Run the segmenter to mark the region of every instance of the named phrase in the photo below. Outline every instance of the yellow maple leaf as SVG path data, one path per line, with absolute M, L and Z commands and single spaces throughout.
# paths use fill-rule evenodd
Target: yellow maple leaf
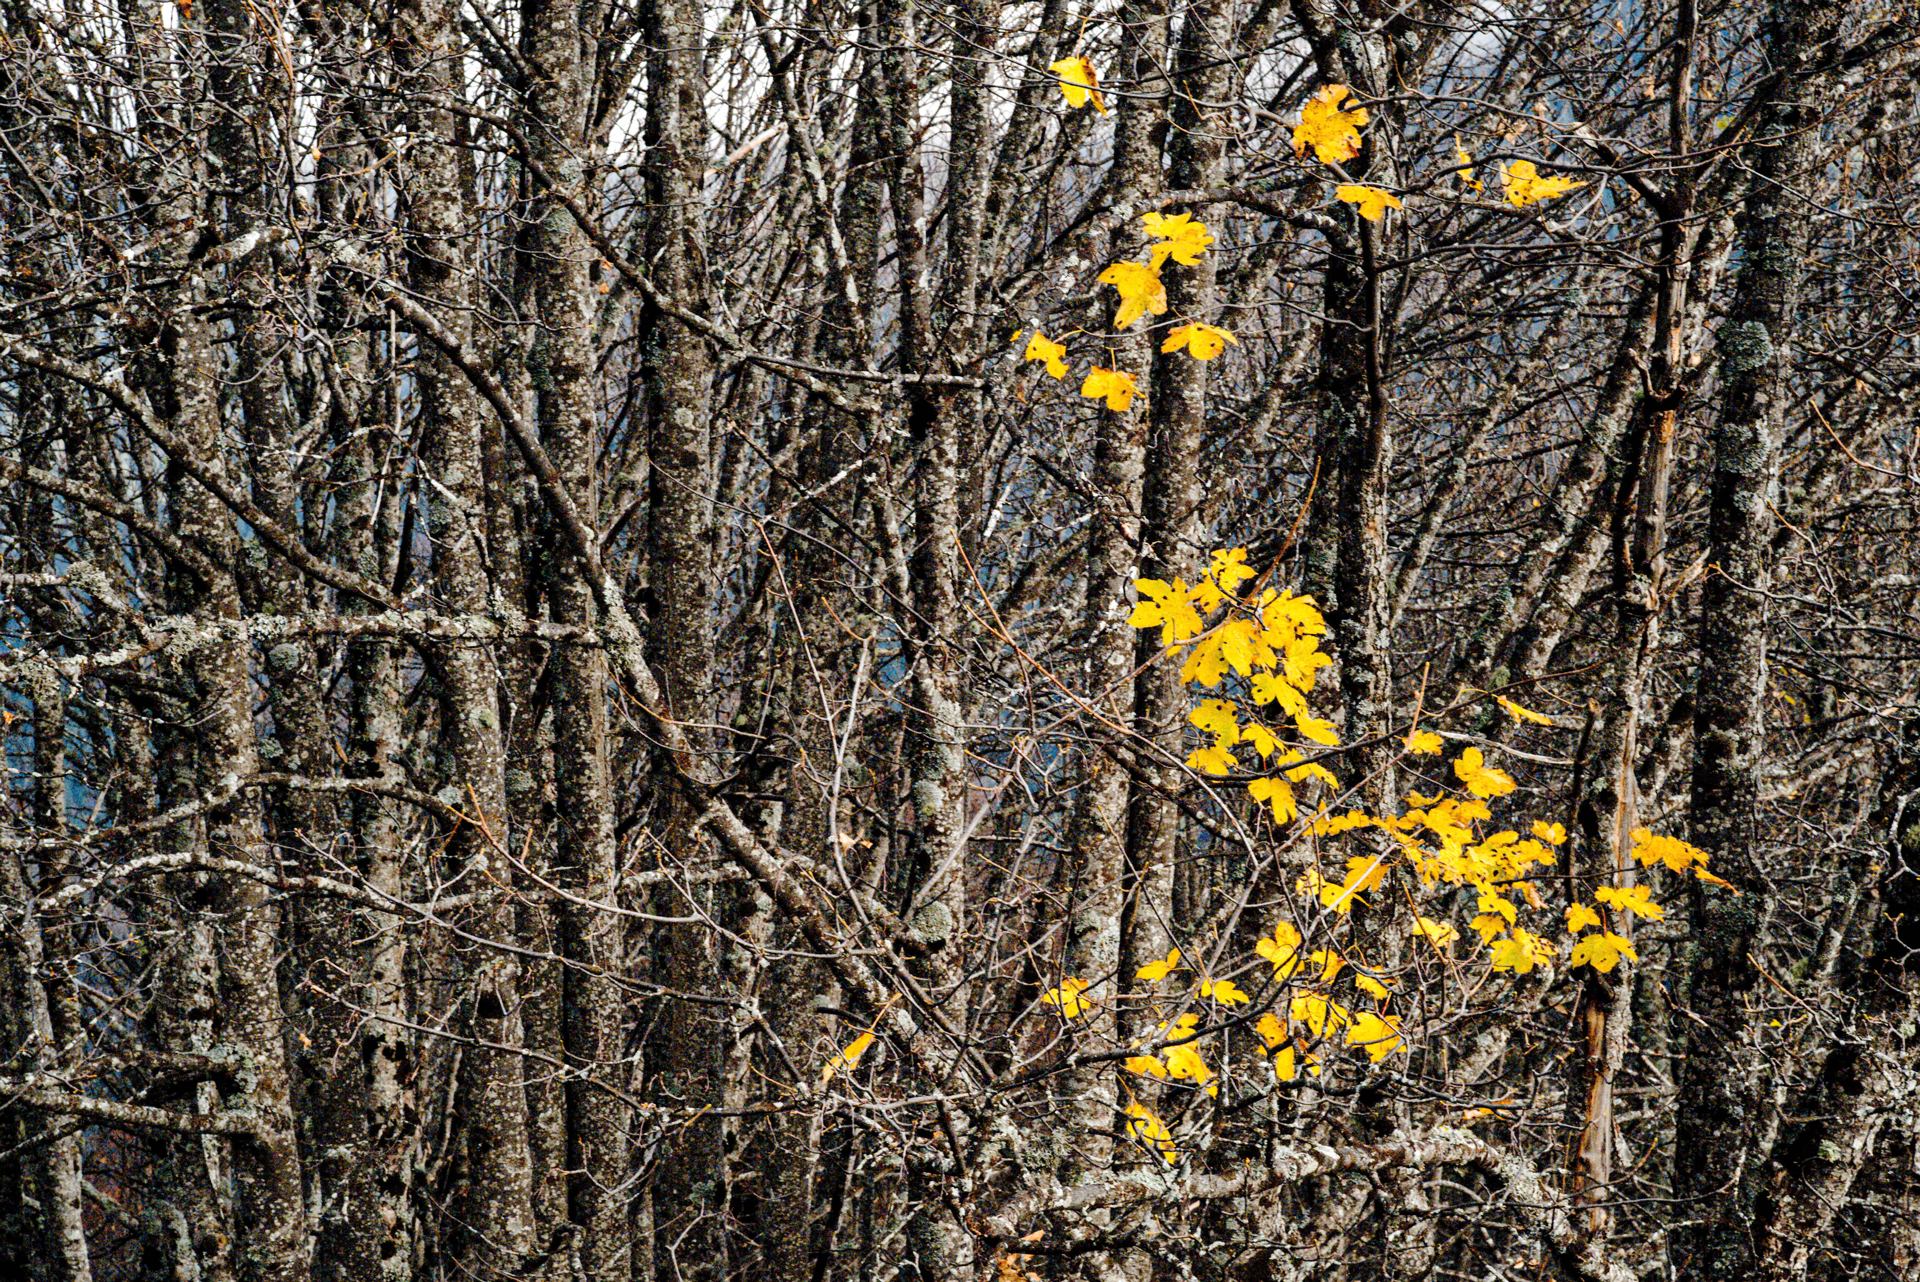
M 1219 742 L 1210 746 L 1194 750 L 1188 756 L 1185 763 L 1188 767 L 1216 777 L 1223 777 L 1232 773 L 1236 763 L 1230 749 Z
M 1494 798 L 1513 792 L 1517 786 L 1512 778 L 1502 771 L 1485 765 L 1483 753 L 1478 747 L 1468 747 L 1454 762 L 1454 772 L 1472 795 L 1481 798 Z
M 1150 1109 L 1137 1101 L 1132 1101 L 1124 1109 L 1129 1134 L 1158 1153 L 1169 1166 L 1178 1162 L 1178 1149 L 1164 1121 Z
M 1296 712 L 1294 719 L 1296 728 L 1302 736 L 1316 743 L 1331 747 L 1338 746 L 1339 740 L 1333 724 L 1329 721 Z
M 1241 739 L 1241 730 L 1233 704 L 1227 700 L 1212 699 L 1203 701 L 1188 713 L 1189 723 L 1214 737 L 1223 746 L 1230 746 Z
M 1180 968 L 1182 955 L 1180 949 L 1174 947 L 1165 958 L 1146 963 L 1136 970 L 1136 979 L 1148 982 L 1157 982 L 1164 979 L 1174 971 Z
M 1030 337 L 1024 352 L 1024 360 L 1031 362 L 1038 361 L 1044 363 L 1047 373 L 1055 379 L 1063 379 L 1068 373 L 1064 358 L 1067 349 L 1065 345 L 1049 339 L 1037 329 Z
M 1163 315 L 1168 309 L 1167 294 L 1157 268 L 1152 265 L 1129 261 L 1110 264 L 1097 278 L 1098 282 L 1114 287 L 1120 296 L 1121 302 L 1114 319 L 1115 329 L 1125 330 L 1144 314 Z
M 1365 1051 L 1372 1062 L 1378 1063 L 1404 1044 L 1399 1032 L 1399 1022 L 1396 1018 L 1372 1012 L 1360 1012 L 1353 1015 L 1347 1026 L 1345 1039 L 1348 1045 L 1359 1046 Z
M 1136 382 L 1132 374 L 1094 366 L 1083 383 L 1080 394 L 1084 397 L 1095 399 L 1104 399 L 1108 408 L 1115 412 L 1126 412 L 1139 392 Z
M 1349 1023 L 1350 1012 L 1325 994 L 1309 992 L 1294 995 L 1289 1004 L 1289 1017 L 1293 1023 L 1304 1026 L 1314 1038 L 1324 1038 Z
M 1336 84 L 1323 87 L 1303 105 L 1300 118 L 1292 134 L 1295 155 L 1302 156 L 1310 148 L 1321 163 L 1335 164 L 1354 158 L 1361 150 L 1360 129 L 1368 123 L 1369 115 L 1364 107 L 1346 102 L 1352 95 L 1348 87 Z
M 1637 955 L 1630 941 L 1609 931 L 1602 930 L 1581 936 L 1569 956 L 1569 965 L 1575 967 L 1586 965 L 1600 973 L 1609 973 L 1615 968 L 1622 956 L 1637 962 Z
M 1656 835 L 1646 828 L 1637 828 L 1630 834 L 1633 842 L 1632 854 L 1642 866 L 1649 866 L 1660 861 L 1677 874 L 1706 866 L 1709 856 L 1704 850 L 1676 838 Z
M 1502 166 L 1501 172 L 1507 200 L 1516 207 L 1524 207 L 1563 195 L 1586 184 L 1566 177 L 1539 175 L 1535 163 L 1525 160 L 1517 160 Z
M 1210 999 L 1222 1005 L 1232 1006 L 1250 1003 L 1251 998 L 1232 981 L 1224 980 L 1203 980 L 1200 987 L 1201 997 Z
M 1062 94 L 1071 109 L 1077 110 L 1091 103 L 1100 114 L 1107 114 L 1107 108 L 1103 97 L 1098 88 L 1098 77 L 1090 60 L 1082 56 L 1060 58 L 1048 67 L 1059 79 Z
M 1088 981 L 1068 976 L 1058 987 L 1049 990 L 1041 995 L 1041 1002 L 1057 1007 L 1064 1018 L 1071 1019 L 1082 1017 L 1088 1014 L 1096 1003 L 1084 995 L 1089 986 Z
M 1382 188 L 1361 184 L 1341 184 L 1335 188 L 1335 198 L 1341 202 L 1355 205 L 1360 216 L 1370 222 L 1380 221 L 1387 209 L 1403 209 L 1403 203 L 1399 198 Z
M 1184 348 L 1194 360 L 1203 362 L 1211 360 L 1223 351 L 1225 345 L 1238 343 L 1237 338 L 1228 330 L 1200 322 L 1193 322 L 1173 328 L 1159 349 L 1164 353 L 1174 353 Z
M 1183 580 L 1176 578 L 1171 584 L 1155 579 L 1135 579 L 1134 585 L 1141 598 L 1135 605 L 1129 619 L 1129 626 L 1145 629 L 1157 626 L 1162 629 L 1162 646 L 1170 646 L 1189 640 L 1204 631 L 1205 623 L 1192 603 L 1191 592 Z
M 1140 1054 L 1127 1057 L 1123 1062 L 1124 1069 L 1137 1075 L 1148 1076 L 1163 1080 L 1167 1078 L 1167 1069 L 1158 1057 L 1147 1054 Z
M 1651 920 L 1662 920 L 1665 916 L 1664 908 L 1650 899 L 1650 887 L 1643 884 L 1626 888 L 1603 886 L 1595 890 L 1594 899 L 1618 912 L 1625 912 Z
M 875 1041 L 875 1034 L 869 1031 L 862 1033 L 840 1050 L 823 1066 L 820 1079 L 822 1087 L 826 1086 L 837 1073 L 847 1072 L 857 1067 Z
M 1151 265 L 1156 271 L 1169 258 L 1185 266 L 1197 266 L 1199 259 L 1215 241 L 1205 224 L 1194 220 L 1191 214 L 1185 213 L 1170 215 L 1150 212 L 1143 215 L 1146 233 L 1157 242 L 1150 245 Z
M 1510 937 L 1496 942 L 1491 947 L 1492 967 L 1498 971 L 1510 970 L 1519 975 L 1526 975 L 1538 965 L 1544 964 L 1557 956 L 1557 951 L 1551 943 L 1521 928 L 1515 928 Z
M 1279 746 L 1279 740 L 1270 729 L 1256 722 L 1251 722 L 1242 727 L 1242 739 L 1253 746 L 1263 759 L 1271 757 Z
M 1440 755 L 1443 749 L 1443 742 L 1439 734 L 1429 731 L 1417 731 L 1407 736 L 1404 742 L 1410 752 L 1419 755 Z
M 1567 835 L 1564 826 L 1558 822 L 1535 821 L 1531 828 L 1532 834 L 1540 840 L 1557 847 L 1566 841 Z
M 1262 778 L 1251 781 L 1248 785 L 1249 795 L 1255 802 L 1269 804 L 1275 823 L 1284 825 L 1291 822 L 1298 815 L 1298 804 L 1292 789 L 1284 780 L 1277 778 Z
M 1195 1086 L 1207 1089 L 1209 1094 L 1217 1093 L 1213 1070 L 1205 1062 L 1200 1052 L 1196 1031 L 1198 1016 L 1188 1012 L 1176 1020 L 1167 1034 L 1174 1043 L 1163 1050 L 1162 1055 L 1169 1077 L 1176 1080 L 1191 1081 Z
M 1448 945 L 1459 937 L 1459 931 L 1453 925 L 1424 916 L 1418 916 L 1411 932 L 1415 937 L 1424 937 L 1429 941 L 1437 952 L 1446 953 Z
M 1379 979 L 1357 970 L 1353 973 L 1353 981 L 1359 989 L 1377 1000 L 1386 1000 L 1389 995 L 1389 989 L 1386 983 Z
M 1602 918 L 1591 906 L 1576 900 L 1566 910 L 1565 928 L 1567 933 L 1575 935 L 1590 927 L 1600 927 Z
M 1275 980 L 1286 980 L 1296 972 L 1301 962 L 1302 937 L 1298 929 L 1288 922 L 1283 920 L 1276 923 L 1272 936 L 1258 941 L 1255 950 L 1258 955 L 1272 965 Z

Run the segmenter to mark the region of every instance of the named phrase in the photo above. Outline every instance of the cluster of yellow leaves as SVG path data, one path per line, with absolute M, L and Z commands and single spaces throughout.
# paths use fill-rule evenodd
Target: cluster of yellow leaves
M 1109 264 L 1096 279 L 1114 288 L 1120 297 L 1113 324 L 1117 330 L 1126 330 L 1143 316 L 1164 316 L 1170 306 L 1161 268 L 1168 261 L 1194 267 L 1215 241 L 1208 227 L 1187 213 L 1169 214 L 1150 212 L 1142 216 L 1150 240 L 1148 261 L 1125 261 Z M 1160 348 L 1165 354 L 1184 350 L 1196 361 L 1210 361 L 1239 340 L 1228 330 L 1205 322 L 1190 321 L 1172 328 Z M 1080 396 L 1101 401 L 1116 414 L 1128 411 L 1141 390 L 1134 374 L 1094 364 L 1080 386 Z M 1028 336 L 1022 360 L 1042 364 L 1050 377 L 1063 380 L 1068 374 L 1066 344 L 1037 330 Z M 1089 94 L 1092 72 L 1083 59 L 1067 59 L 1052 65 L 1072 103 L 1075 93 Z M 1018 343 L 1027 331 L 1016 329 L 1012 341 Z M 1074 80 L 1084 70 L 1087 84 Z
M 1314 779 L 1333 789 L 1340 785 L 1332 772 L 1287 743 L 1259 710 L 1272 707 L 1289 720 L 1300 739 L 1326 746 L 1338 746 L 1331 722 L 1313 715 L 1308 700 L 1320 669 L 1332 661 L 1319 647 L 1327 625 L 1312 599 L 1268 588 L 1251 600 L 1240 599 L 1243 586 L 1257 575 L 1241 547 L 1214 552 L 1207 573 L 1191 587 L 1183 580 L 1136 579 L 1138 599 L 1129 621 L 1135 628 L 1160 628 L 1162 645 L 1182 652 L 1181 682 L 1218 690 L 1230 675 L 1239 679 L 1233 689 L 1246 703 L 1231 697 L 1208 698 L 1189 711 L 1189 722 L 1212 739 L 1187 757 L 1188 766 L 1216 777 L 1229 777 L 1244 764 L 1267 773 L 1248 782 L 1248 796 L 1269 810 L 1277 824 L 1290 823 L 1299 813 L 1294 787 Z M 1249 748 L 1256 761 L 1244 762 L 1237 751 Z M 1209 626 L 1207 617 L 1217 612 L 1224 616 Z

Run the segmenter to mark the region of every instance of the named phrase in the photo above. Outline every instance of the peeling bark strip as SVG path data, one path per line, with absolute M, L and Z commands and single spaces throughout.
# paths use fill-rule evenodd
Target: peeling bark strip
M 0 2 L 0 1173 L 0 1278 L 37 1282 L 1412 1282 L 1426 1277 L 1910 1282 L 1920 938 L 1920 483 L 1911 175 L 1920 169 L 1920 27 L 1902 6 L 1679 0 L 1607 10 L 1338 0 L 1032 0 L 295 0 Z M 1328 634 L 1296 637 L 1254 613 L 1269 589 L 1318 599 Z M 1710 883 L 1679 844 L 1641 866 L 1636 826 L 1704 847 Z M 1204 586 L 1240 548 L 1254 573 L 1228 602 Z M 1636 950 L 1601 971 L 1600 928 Z

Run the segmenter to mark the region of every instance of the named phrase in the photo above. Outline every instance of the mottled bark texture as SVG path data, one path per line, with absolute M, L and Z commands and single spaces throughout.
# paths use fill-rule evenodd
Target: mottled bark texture
M 1692 893 L 1686 1070 L 1680 1083 L 1690 1105 L 1678 1115 L 1679 1193 L 1697 1202 L 1696 1219 L 1677 1243 L 1684 1276 L 1721 1282 L 1753 1275 L 1755 1207 L 1761 1185 L 1755 1149 L 1773 1130 L 1765 1086 L 1774 1077 L 1763 1045 L 1764 1022 L 1753 999 L 1760 982 L 1756 953 L 1769 905 L 1759 890 L 1769 876 L 1759 801 L 1760 767 L 1766 740 L 1767 629 L 1780 444 L 1811 210 L 1798 189 L 1818 156 L 1818 134 L 1829 94 L 1826 75 L 1799 76 L 1796 93 L 1769 101 L 1755 125 L 1758 152 L 1741 228 L 1738 283 L 1728 312 L 1718 327 L 1722 397 L 1712 430 L 1706 579 L 1701 593 L 1690 806 L 1691 840 L 1712 853 L 1720 875 L 1757 892 L 1735 896 Z M 1784 70 L 1818 61 L 1841 22 L 1837 7 L 1786 1 L 1771 8 L 1764 34 L 1771 61 Z

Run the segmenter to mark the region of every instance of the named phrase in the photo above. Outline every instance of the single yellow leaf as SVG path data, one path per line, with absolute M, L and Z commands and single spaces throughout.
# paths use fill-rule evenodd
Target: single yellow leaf
M 862 1033 L 835 1054 L 823 1067 L 820 1080 L 822 1087 L 826 1086 L 835 1074 L 854 1070 L 877 1039 L 872 1031 Z
M 1336 187 L 1335 196 L 1339 201 L 1355 205 L 1360 216 L 1370 222 L 1380 221 L 1387 209 L 1403 209 L 1403 201 L 1384 189 L 1362 184 L 1341 184 Z
M 1063 1017 L 1070 1020 L 1088 1015 L 1096 1003 L 1085 995 L 1089 985 L 1086 980 L 1070 977 L 1064 979 L 1058 987 L 1049 990 L 1041 995 L 1041 1001 L 1058 1009 Z
M 1130 261 L 1110 264 L 1097 278 L 1098 282 L 1114 287 L 1120 296 L 1121 302 L 1114 319 L 1115 329 L 1125 330 L 1144 314 L 1163 315 L 1168 309 L 1167 293 L 1156 266 Z
M 1081 56 L 1073 56 L 1054 61 L 1049 68 L 1059 79 L 1061 91 L 1070 108 L 1077 110 L 1091 103 L 1100 114 L 1108 114 L 1103 96 L 1098 89 L 1098 77 L 1090 60 Z
M 1321 163 L 1336 164 L 1356 157 L 1362 148 L 1360 130 L 1368 123 L 1369 115 L 1365 108 L 1348 102 L 1352 95 L 1348 87 L 1336 84 L 1323 87 L 1303 105 L 1300 118 L 1291 135 L 1296 156 L 1303 156 L 1310 148 Z
M 1197 266 L 1199 259 L 1215 241 L 1205 224 L 1194 220 L 1191 214 L 1185 213 L 1170 215 L 1150 212 L 1143 215 L 1146 232 L 1156 242 L 1150 246 L 1151 265 L 1156 271 L 1169 258 L 1185 266 Z
M 1083 383 L 1080 394 L 1084 397 L 1104 400 L 1108 408 L 1115 412 L 1124 412 L 1129 409 L 1138 392 L 1136 381 L 1131 374 L 1094 366 Z
M 1047 338 L 1037 329 L 1031 336 L 1024 351 L 1024 359 L 1030 362 L 1038 361 L 1044 363 L 1047 373 L 1055 379 L 1063 379 L 1068 371 L 1064 359 L 1066 346 Z
M 1502 167 L 1501 173 L 1507 200 L 1516 207 L 1524 207 L 1563 195 L 1586 184 L 1566 177 L 1539 175 L 1535 163 L 1525 160 L 1516 160 Z
M 1184 348 L 1194 360 L 1203 362 L 1211 360 L 1223 351 L 1225 345 L 1238 343 L 1237 338 L 1228 330 L 1199 322 L 1193 322 L 1176 327 L 1169 332 L 1160 349 L 1164 353 L 1174 353 Z

